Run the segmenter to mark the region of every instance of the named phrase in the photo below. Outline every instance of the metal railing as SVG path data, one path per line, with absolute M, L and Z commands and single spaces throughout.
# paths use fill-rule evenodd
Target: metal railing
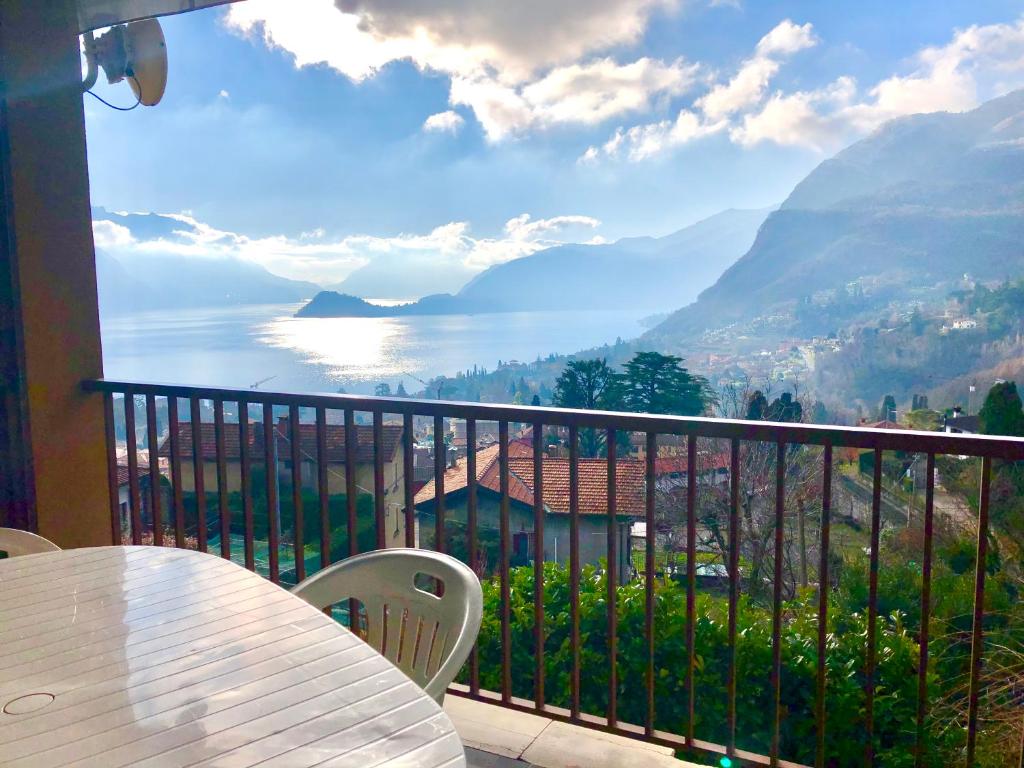
M 465 546 L 469 563 L 477 563 L 481 532 L 477 456 L 477 426 L 484 421 L 498 423 L 498 492 L 500 691 L 481 689 L 479 653 L 471 656 L 467 686 L 453 686 L 452 693 L 684 750 L 726 756 L 746 764 L 798 766 L 780 756 L 779 725 L 783 717 L 782 649 L 788 465 L 796 447 L 811 447 L 820 458 L 816 636 L 813 705 L 815 766 L 826 765 L 829 601 L 831 554 L 835 452 L 841 448 L 873 452 L 873 488 L 870 517 L 866 650 L 863 674 L 863 764 L 874 764 L 879 566 L 884 451 L 899 451 L 926 456 L 917 689 L 917 764 L 921 766 L 928 708 L 929 644 L 937 456 L 949 455 L 981 458 L 976 525 L 977 532 L 963 764 L 975 765 L 985 609 L 986 570 L 993 460 L 1024 461 L 1024 440 L 987 436 L 745 421 L 345 395 L 316 395 L 100 380 L 83 383 L 85 390 L 103 395 L 107 418 L 112 541 L 208 549 L 212 534 L 219 538 L 218 553 L 257 569 L 253 486 L 254 464 L 273 458 L 275 469 L 264 471 L 266 576 L 281 581 L 282 533 L 294 541 L 294 579 L 307 576 L 306 527 L 316 521 L 320 568 L 331 562 L 330 482 L 328 430 L 344 430 L 346 555 L 358 553 L 360 523 L 357 501 L 360 491 L 373 496 L 372 525 L 375 547 L 388 545 L 383 438 L 386 423 L 401 423 L 402 473 L 400 492 L 405 546 L 417 546 L 414 471 L 415 429 L 433 434 L 434 542 L 440 549 L 446 541 L 446 424 L 464 420 L 467 447 Z M 546 680 L 544 555 L 533 557 L 532 669 L 514 671 L 510 584 L 510 424 L 531 427 L 534 539 L 542 553 L 547 513 L 544 490 L 545 429 L 566 436 L 569 470 L 569 707 L 556 707 L 547 702 L 552 680 Z M 770 686 L 773 724 L 767 755 L 737 746 L 738 612 L 742 596 L 741 447 L 750 442 L 768 445 L 765 480 L 756 492 L 773 513 L 767 547 L 774 565 L 771 582 L 771 674 L 768 680 L 746 680 L 743 685 Z M 728 486 L 721 497 L 727 511 L 724 556 L 727 579 L 726 743 L 703 741 L 697 729 L 696 646 L 700 441 L 721 441 L 728 446 Z M 656 585 L 659 570 L 656 529 L 659 437 L 673 436 L 686 460 L 684 507 L 678 515 L 685 532 L 685 630 L 677 642 L 685 647 L 684 694 L 688 716 L 677 732 L 656 729 Z M 604 437 L 603 461 L 607 461 L 606 591 L 608 688 L 602 711 L 587 711 L 581 703 L 580 554 L 580 430 L 593 430 Z M 620 434 L 641 435 L 644 498 L 642 522 L 646 523 L 643 568 L 635 577 L 644 584 L 644 680 L 620 680 L 618 585 L 623 581 L 617 511 L 623 494 L 615 467 L 624 460 Z M 278 458 L 291 466 L 291 530 L 283 532 L 274 510 L 279 503 Z M 217 484 L 215 510 L 208 509 L 203 431 L 212 416 Z M 372 429 L 372 489 L 357 486 L 358 429 Z M 625 685 L 644 687 L 643 722 L 622 722 L 618 715 Z M 227 435 L 238 435 L 237 469 L 240 499 L 229 499 Z M 315 466 L 315 508 L 304 508 L 302 460 Z M 514 695 L 513 671 L 531 676 L 532 699 Z M 183 464 L 181 438 L 191 432 L 192 451 Z M 183 490 L 182 478 L 191 463 L 192 493 Z M 315 444 L 308 450 L 300 432 L 315 430 Z M 231 528 L 241 531 L 243 552 L 235 551 Z M 148 449 L 148 471 L 138 456 L 140 443 Z M 188 423 L 182 422 L 179 399 L 187 402 Z M 224 405 L 233 406 L 236 421 L 226 421 Z M 288 446 L 288 454 L 276 457 L 279 438 Z M 122 487 L 118 471 L 127 466 L 127 485 Z M 186 496 L 196 505 L 187 516 Z M 141 430 L 137 410 L 145 412 Z M 127 439 L 118 440 L 120 424 Z

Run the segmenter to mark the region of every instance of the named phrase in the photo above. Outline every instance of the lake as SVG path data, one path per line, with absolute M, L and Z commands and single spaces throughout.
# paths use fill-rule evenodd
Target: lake
M 639 321 L 649 312 L 640 311 L 536 312 L 384 318 L 293 318 L 299 304 L 159 311 L 102 318 L 103 358 L 106 378 L 244 388 L 262 381 L 261 389 L 314 392 L 371 392 L 374 385 L 385 380 L 394 388 L 401 379 L 410 393 L 423 387 L 415 380 L 453 374 L 476 365 L 493 369 L 499 360 L 533 361 L 539 355 L 568 353 L 637 336 L 644 330 Z

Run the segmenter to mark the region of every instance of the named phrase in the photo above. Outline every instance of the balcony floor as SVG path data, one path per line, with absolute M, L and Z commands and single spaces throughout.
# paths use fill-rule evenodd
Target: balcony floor
M 530 764 L 520 760 L 472 748 L 466 747 L 466 754 L 469 768 L 537 768 Z
M 537 715 L 515 711 L 449 694 L 445 699 L 444 705 L 466 747 L 469 766 L 473 768 L 619 768 L 699 768 L 695 764 L 677 760 L 669 748 L 547 719 Z

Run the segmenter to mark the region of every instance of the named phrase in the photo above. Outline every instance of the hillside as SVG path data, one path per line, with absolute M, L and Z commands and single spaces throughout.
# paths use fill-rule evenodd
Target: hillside
M 559 246 L 492 267 L 474 278 L 457 294 L 458 298 L 476 305 L 514 310 L 633 308 L 638 307 L 655 311 L 675 308 L 692 300 L 750 247 L 759 227 L 768 214 L 768 209 L 756 210 L 727 210 L 662 238 L 643 237 L 622 239 L 612 244 L 594 245 L 580 244 Z
M 859 310 L 872 311 L 871 296 L 879 298 L 875 305 L 910 296 L 913 291 L 957 279 L 965 273 L 984 281 L 1024 273 L 1024 91 L 1018 91 L 961 114 L 939 113 L 895 120 L 820 165 L 796 187 L 781 207 L 767 218 L 750 249 L 692 304 L 674 313 L 645 336 L 645 342 L 672 349 L 685 349 L 705 331 L 766 316 L 795 318 L 798 306 L 823 302 L 822 294 L 841 292 L 855 282 L 865 298 Z M 804 334 L 827 332 L 840 318 L 823 313 L 820 323 L 804 323 Z

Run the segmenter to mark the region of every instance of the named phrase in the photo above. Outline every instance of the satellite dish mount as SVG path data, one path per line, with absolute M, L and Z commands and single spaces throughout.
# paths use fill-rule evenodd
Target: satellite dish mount
M 164 93 L 168 72 L 166 45 L 163 32 L 157 19 L 146 19 L 126 24 L 115 25 L 96 38 L 91 31 L 86 33 L 84 50 L 88 67 L 82 90 L 89 91 L 96 84 L 99 69 L 103 70 L 109 84 L 114 84 L 127 79 L 137 99 L 136 105 L 153 106 L 159 103 Z

